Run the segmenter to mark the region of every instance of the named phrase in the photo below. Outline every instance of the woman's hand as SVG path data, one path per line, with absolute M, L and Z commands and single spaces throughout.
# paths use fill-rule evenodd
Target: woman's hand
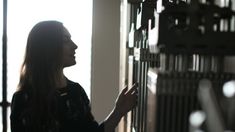
M 109 115 L 105 120 L 104 122 L 104 126 L 105 132 L 114 132 L 115 129 L 119 122 L 122 117 L 123 116 L 137 105 L 137 84 L 134 84 L 130 90 L 126 87 L 122 90 L 118 97 L 117 97 L 115 106 L 111 113 Z
M 121 92 L 117 98 L 116 101 L 115 109 L 114 109 L 121 117 L 125 115 L 128 112 L 134 108 L 137 104 L 138 95 L 137 88 L 138 87 L 137 84 L 134 84 L 128 91 L 128 87 L 125 87 Z

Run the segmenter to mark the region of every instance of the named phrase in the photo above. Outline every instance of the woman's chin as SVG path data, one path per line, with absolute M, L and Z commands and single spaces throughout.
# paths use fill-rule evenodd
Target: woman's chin
M 64 67 L 68 67 L 72 66 L 76 64 L 76 61 L 75 60 L 72 62 L 64 64 Z

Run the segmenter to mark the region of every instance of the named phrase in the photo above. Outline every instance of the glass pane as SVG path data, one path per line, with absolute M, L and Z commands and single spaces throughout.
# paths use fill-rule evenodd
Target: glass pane
M 0 71 L 3 71 L 2 70 L 2 42 L 3 28 L 3 9 L 2 11 L 3 7 L 3 1 L 1 1 L 0 4 L 1 9 L 0 12 L 0 34 L 1 38 L 0 45 L 1 46 L 0 49 L 0 63 L 1 61 L 0 66 Z M 1 72 L 0 77 L 0 101 L 2 101 L 2 72 Z
M 0 107 L 0 115 L 1 113 L 0 118 L 1 123 L 0 126 L 0 131 L 3 131 L 2 118 L 2 107 Z
M 11 131 L 10 126 L 10 107 L 8 107 L 7 112 L 7 132 L 10 132 Z
M 84 0 L 86 1 L 78 0 L 69 0 L 71 1 L 63 0 L 8 0 L 8 50 L 8 101 L 11 101 L 12 95 L 16 89 L 18 84 L 19 78 L 19 71 L 22 61 L 28 33 L 32 27 L 34 25 L 40 21 L 45 20 L 58 20 L 64 23 L 65 27 L 70 31 L 73 40 L 78 46 L 76 53 L 77 64 L 70 68 L 66 68 L 65 72 L 68 78 L 72 80 L 80 83 L 85 89 L 89 97 L 90 94 L 90 76 L 91 36 L 92 0 Z

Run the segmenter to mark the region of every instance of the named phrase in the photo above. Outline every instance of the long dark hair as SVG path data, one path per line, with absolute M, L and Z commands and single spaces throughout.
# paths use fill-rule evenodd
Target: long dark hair
M 20 81 L 18 87 L 20 91 L 27 91 L 30 99 L 29 103 L 29 107 L 27 112 L 30 119 L 30 125 L 34 131 L 47 131 L 51 127 L 55 127 L 56 121 L 55 116 L 56 112 L 56 80 L 61 69 L 62 65 L 63 30 L 64 27 L 62 23 L 57 21 L 43 21 L 35 25 L 30 32 L 28 37 L 26 49 L 25 56 L 21 69 Z

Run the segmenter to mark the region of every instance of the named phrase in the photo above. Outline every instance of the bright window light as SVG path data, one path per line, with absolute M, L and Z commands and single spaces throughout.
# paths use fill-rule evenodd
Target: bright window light
M 63 22 L 66 28 L 68 29 L 72 36 L 73 41 L 78 45 L 78 49 L 76 51 L 76 58 L 77 64 L 74 66 L 65 69 L 65 73 L 68 78 L 81 84 L 87 93 L 87 94 L 90 99 L 90 77 L 91 45 L 92 11 L 92 0 L 42 0 L 8 0 L 8 71 L 7 75 L 8 83 L 7 81 L 8 89 L 8 101 L 11 101 L 12 95 L 16 90 L 19 80 L 19 72 L 22 61 L 24 54 L 26 43 L 27 37 L 29 32 L 34 25 L 40 21 L 47 20 L 57 20 Z
M 0 62 L 1 60 L 0 67 L 0 71 L 2 71 L 2 43 L 3 29 L 3 11 L 2 6 L 3 8 L 3 2 L 0 2 L 0 8 L 1 6 L 0 13 L 0 34 L 1 38 L 0 45 L 1 46 L 0 49 Z M 0 92 L 0 101 L 2 101 L 2 73 L 0 76 L 0 87 L 1 85 Z M 0 125 L 0 130 L 2 130 L 2 128 Z

